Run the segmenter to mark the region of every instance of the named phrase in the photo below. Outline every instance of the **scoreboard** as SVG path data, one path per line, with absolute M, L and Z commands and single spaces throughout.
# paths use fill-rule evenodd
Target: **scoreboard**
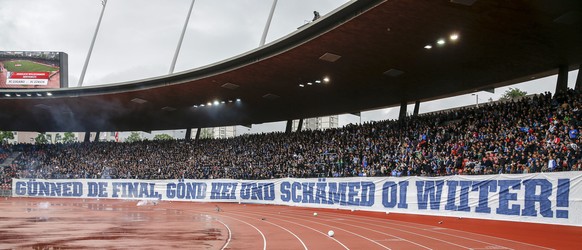
M 68 87 L 68 57 L 66 53 L 62 52 L 28 51 L 0 51 L 0 89 L 43 89 L 64 88 Z

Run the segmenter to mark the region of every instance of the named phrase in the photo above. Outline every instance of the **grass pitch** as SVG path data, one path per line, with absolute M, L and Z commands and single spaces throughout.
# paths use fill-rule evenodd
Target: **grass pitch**
M 22 60 L 18 60 L 16 61 L 5 61 L 3 62 L 4 66 L 8 71 L 15 72 L 40 72 L 59 71 L 58 67 L 53 67 L 38 63 L 32 61 Z M 22 65 L 20 66 L 14 66 L 18 64 Z

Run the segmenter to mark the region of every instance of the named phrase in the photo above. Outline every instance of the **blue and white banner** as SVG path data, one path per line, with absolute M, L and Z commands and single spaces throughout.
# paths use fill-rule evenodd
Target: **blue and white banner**
M 178 180 L 125 180 L 91 179 L 46 180 L 13 179 L 13 197 L 60 197 L 83 198 L 134 199 L 138 200 L 155 199 L 177 201 L 223 202 L 234 202 L 361 210 L 502 220 L 582 226 L 582 172 L 558 172 L 517 175 L 493 175 L 434 177 L 427 178 L 415 177 L 393 177 L 297 179 L 293 178 L 253 181 L 249 180 L 198 180 L 194 179 Z

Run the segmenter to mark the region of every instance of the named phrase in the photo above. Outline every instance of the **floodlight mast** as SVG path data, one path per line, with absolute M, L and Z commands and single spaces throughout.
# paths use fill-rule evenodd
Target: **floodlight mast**
M 275 9 L 277 4 L 277 0 L 274 0 L 268 17 L 261 40 L 260 41 L 259 47 L 263 46 L 265 44 L 266 38 L 271 22 L 274 12 Z
M 78 84 L 78 87 L 81 87 L 83 84 L 85 75 L 90 59 L 94 45 L 100 26 L 105 9 L 106 8 L 107 0 L 102 0 L 101 3 L 103 7 L 102 8 L 101 12 L 96 28 L 90 47 L 84 64 L 83 70 L 82 70 Z
M 168 74 L 172 74 L 174 71 L 177 60 L 181 46 L 189 21 L 192 11 L 195 0 L 192 0 L 186 19 L 184 24 L 183 29 L 180 36 L 176 50 L 170 67 L 169 72 Z

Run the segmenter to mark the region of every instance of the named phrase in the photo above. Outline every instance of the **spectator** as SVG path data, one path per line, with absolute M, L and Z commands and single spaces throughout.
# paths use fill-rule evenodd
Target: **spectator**
M 314 11 L 314 13 L 313 11 L 314 17 L 312 21 L 315 21 L 320 18 L 320 15 L 318 11 Z
M 0 181 L 10 182 L 12 178 L 47 178 L 200 179 L 230 178 L 235 179 L 263 179 L 293 177 L 305 178 L 318 177 L 387 176 L 435 176 L 458 175 L 505 174 L 555 171 L 580 170 L 581 159 L 579 131 L 582 99 L 580 93 L 570 90 L 552 97 L 547 93 L 515 101 L 502 102 L 411 117 L 398 121 L 369 122 L 321 131 L 305 131 L 287 134 L 279 133 L 245 135 L 229 139 L 207 139 L 196 142 L 180 140 L 176 141 L 144 141 L 131 143 L 100 142 L 40 145 L 14 145 L 8 150 L 21 151 L 20 156 L 0 173 Z

